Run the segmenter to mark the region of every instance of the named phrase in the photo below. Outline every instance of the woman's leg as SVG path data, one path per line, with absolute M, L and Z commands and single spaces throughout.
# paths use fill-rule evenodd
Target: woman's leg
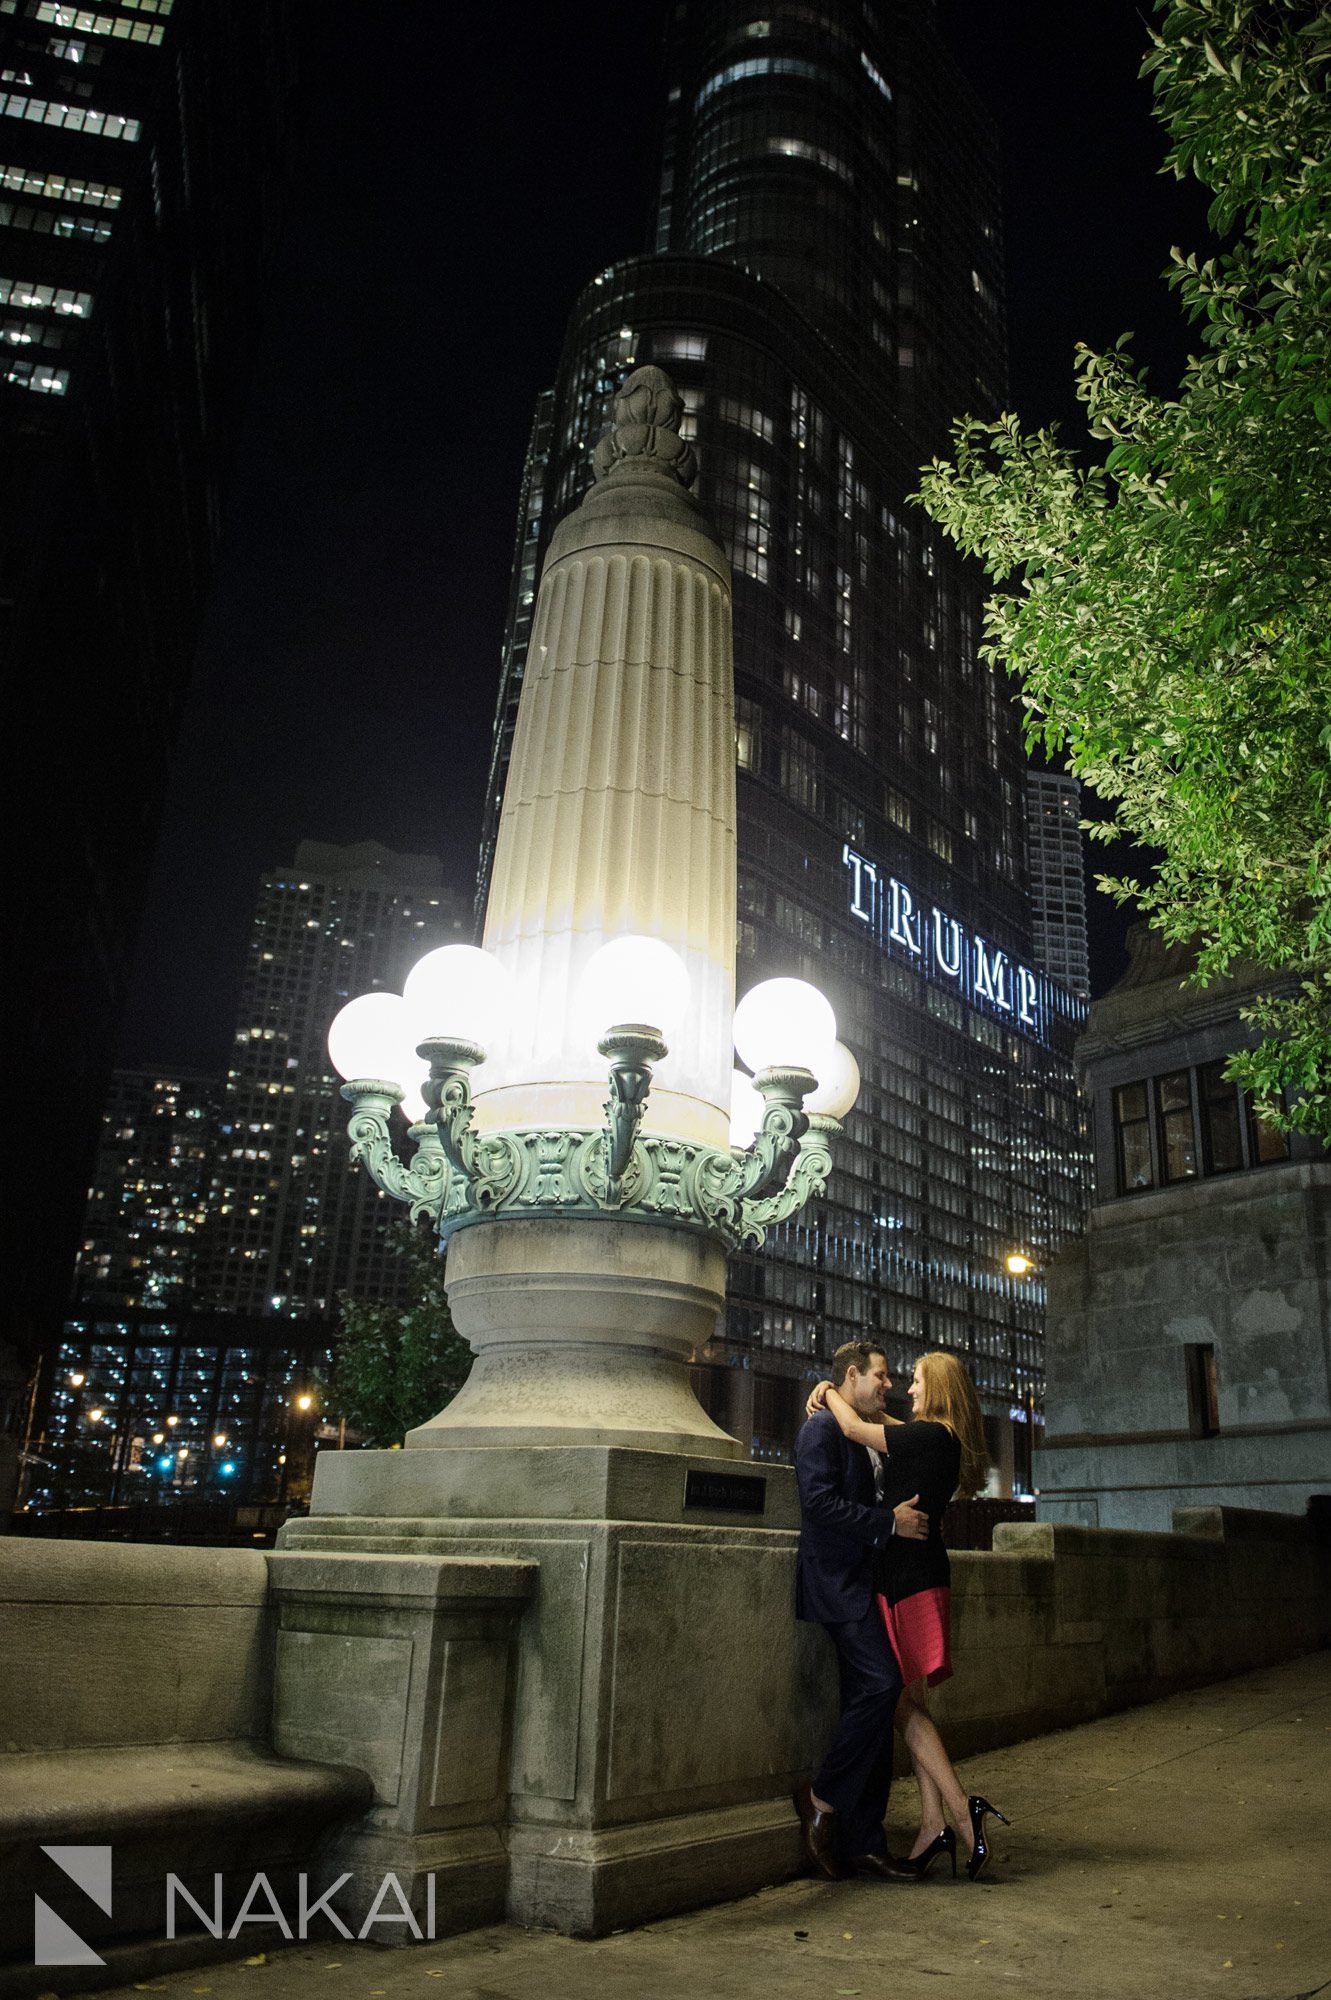
M 946 1823 L 943 1808 L 941 1793 L 926 1769 L 912 1753 L 912 1767 L 920 1802 L 920 1828 L 910 1853 L 912 1859 L 924 1851 L 943 1829 Z M 896 1729 L 905 1736 L 905 1722 L 916 1706 L 909 1691 L 904 1691 L 898 1702 L 895 1720 Z
M 927 1816 L 932 1809 L 938 1812 L 930 1837 L 941 1829 L 945 1810 L 968 1851 L 973 1848 L 967 1797 L 961 1788 L 938 1731 L 919 1697 L 904 1693 L 898 1704 L 897 1724 L 912 1760 L 921 1795 L 922 1835 L 929 1822 Z

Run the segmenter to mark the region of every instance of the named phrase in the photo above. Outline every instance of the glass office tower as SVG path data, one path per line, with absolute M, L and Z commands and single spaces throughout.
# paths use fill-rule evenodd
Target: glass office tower
M 14 1176 L 2 1217 L 6 1282 L 0 1333 L 28 1353 L 55 1340 L 67 1299 L 130 956 L 138 930 L 175 739 L 217 541 L 223 485 L 236 438 L 289 180 L 295 124 L 295 20 L 287 0 L 257 8 L 186 0 L 100 0 L 90 8 L 52 0 L 0 0 L 0 667 L 8 751 L 5 897 L 10 937 L 22 940 L 24 978 L 11 983 L 11 1069 L 17 1080 L 16 1124 L 62 1134 L 47 1173 Z
M 680 386 L 701 468 L 698 491 L 733 560 L 739 819 L 739 989 L 781 972 L 814 978 L 828 993 L 864 1076 L 829 1191 L 753 1256 L 733 1258 L 727 1324 L 700 1363 L 701 1389 L 715 1415 L 762 1456 L 788 1455 L 808 1379 L 842 1340 L 868 1333 L 884 1340 L 898 1385 L 926 1346 L 965 1354 L 994 1426 L 995 1455 L 1018 1484 L 1042 1387 L 1040 1262 L 1082 1221 L 1086 1157 L 1070 1050 L 1083 1005 L 1034 967 L 1025 865 L 1023 760 L 1010 692 L 977 658 L 983 582 L 907 499 L 955 413 L 996 410 L 1005 384 L 997 177 L 989 126 L 935 34 L 929 5 L 745 5 L 742 0 L 690 0 L 671 13 L 668 111 L 654 253 L 602 271 L 574 305 L 555 389 L 541 400 L 527 464 L 479 878 L 484 898 L 540 563 L 553 527 L 581 497 L 614 387 L 635 364 L 658 363 Z M 1034 1260 L 1037 1276 L 1013 1280 L 1003 1261 L 1015 1249 Z

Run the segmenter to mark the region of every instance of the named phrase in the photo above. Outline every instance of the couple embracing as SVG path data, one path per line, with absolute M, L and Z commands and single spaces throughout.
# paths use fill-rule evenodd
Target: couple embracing
M 836 1648 L 840 1677 L 840 1711 L 835 1735 L 816 1773 L 794 1794 L 809 1861 L 834 1879 L 851 1872 L 885 1880 L 920 1881 L 938 1855 L 947 1854 L 955 1877 L 959 1834 L 972 1880 L 987 1866 L 986 1815 L 1008 1822 L 984 1797 L 965 1795 L 925 1703 L 924 1689 L 949 1677 L 949 1566 L 939 1521 L 955 1491 L 969 1498 L 984 1485 L 988 1469 L 981 1413 L 973 1385 L 955 1355 L 928 1352 L 917 1362 L 909 1389 L 912 1419 L 908 1424 L 885 1415 L 890 1381 L 885 1353 L 869 1341 L 844 1344 L 833 1357 L 831 1379 L 815 1388 L 794 1452 L 802 1521 L 796 1576 L 796 1616 L 823 1625 Z M 883 1825 L 892 1774 L 894 1725 L 905 1741 L 919 1792 L 922 1823 L 910 1855 L 897 1860 L 888 1853 Z

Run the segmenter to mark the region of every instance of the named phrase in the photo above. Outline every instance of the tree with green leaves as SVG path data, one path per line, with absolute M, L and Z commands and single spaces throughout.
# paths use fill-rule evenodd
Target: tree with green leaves
M 935 521 L 1004 587 L 987 603 L 984 656 L 1020 677 L 1028 748 L 1042 747 L 1090 785 L 1113 816 L 1086 829 L 1097 840 L 1129 839 L 1159 853 L 1152 877 L 1100 876 L 1100 885 L 1119 901 L 1133 900 L 1170 941 L 1197 940 L 1196 981 L 1205 984 L 1241 957 L 1272 973 L 1274 992 L 1245 1013 L 1266 1039 L 1229 1066 L 1279 1124 L 1331 1138 L 1331 318 L 1331 12 L 1302 0 L 1158 0 L 1145 66 L 1169 140 L 1166 167 L 1211 189 L 1210 223 L 1223 247 L 1207 259 L 1175 250 L 1168 278 L 1199 338 L 1175 396 L 1152 394 L 1124 336 L 1108 354 L 1077 348 L 1077 390 L 1104 461 L 1088 462 L 1047 430 L 1026 433 L 1015 416 L 956 424 L 953 460 L 926 468 L 918 498 Z
M 334 1340 L 334 1368 L 330 1400 L 337 1413 L 362 1434 L 366 1445 L 385 1447 L 401 1444 L 408 1431 L 427 1421 L 449 1402 L 466 1379 L 473 1354 L 453 1325 L 444 1285 L 444 1265 L 429 1229 L 400 1221 L 393 1225 L 394 1249 L 408 1264 L 410 1302 L 405 1309 L 354 1300 L 344 1294 L 339 1297 L 340 1324 Z

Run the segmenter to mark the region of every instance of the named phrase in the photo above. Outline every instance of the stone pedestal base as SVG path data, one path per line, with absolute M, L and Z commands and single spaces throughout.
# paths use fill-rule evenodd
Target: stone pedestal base
M 501 1453 L 480 1449 L 333 1454 L 321 1460 L 311 1517 L 286 1527 L 276 1565 L 376 1556 L 455 1574 L 464 1566 L 532 1565 L 540 1574 L 517 1626 L 511 1739 L 501 1807 L 472 1817 L 471 1839 L 488 1826 L 507 1848 L 509 1918 L 585 1936 L 755 1890 L 796 1870 L 801 1850 L 789 1793 L 825 1739 L 835 1705 L 834 1661 L 823 1634 L 793 1619 L 793 1571 L 799 1513 L 790 1470 L 661 1452 L 569 1447 Z M 368 1684 L 350 1703 L 340 1697 L 338 1728 L 371 1727 L 383 1693 Z M 408 1764 L 413 1734 L 433 1727 L 429 1701 L 406 1717 Z M 457 1734 L 445 1680 L 439 1726 Z M 358 1701 L 367 1721 L 353 1724 Z
M 333 1552 L 282 1552 L 271 1557 L 271 1587 L 279 1609 L 273 1726 L 273 1744 L 281 1755 L 354 1765 L 370 1778 L 374 1803 L 368 1815 L 321 1846 L 316 1887 L 352 1931 L 380 1942 L 407 1943 L 497 1920 L 505 1913 L 509 1869 L 500 1830 L 507 1786 L 515 1624 L 539 1577 L 531 1562 L 424 1553 L 386 1553 L 350 1544 Z
M 512 1452 L 534 1444 L 590 1446 L 742 1457 L 744 1449 L 706 1416 L 689 1385 L 688 1359 L 710 1340 L 725 1299 L 725 1253 L 720 1244 L 694 1231 L 631 1220 L 570 1218 L 497 1220 L 459 1230 L 449 1248 L 446 1285 L 454 1322 L 477 1356 L 463 1389 L 439 1414 L 407 1435 L 408 1451 L 487 1447 Z

